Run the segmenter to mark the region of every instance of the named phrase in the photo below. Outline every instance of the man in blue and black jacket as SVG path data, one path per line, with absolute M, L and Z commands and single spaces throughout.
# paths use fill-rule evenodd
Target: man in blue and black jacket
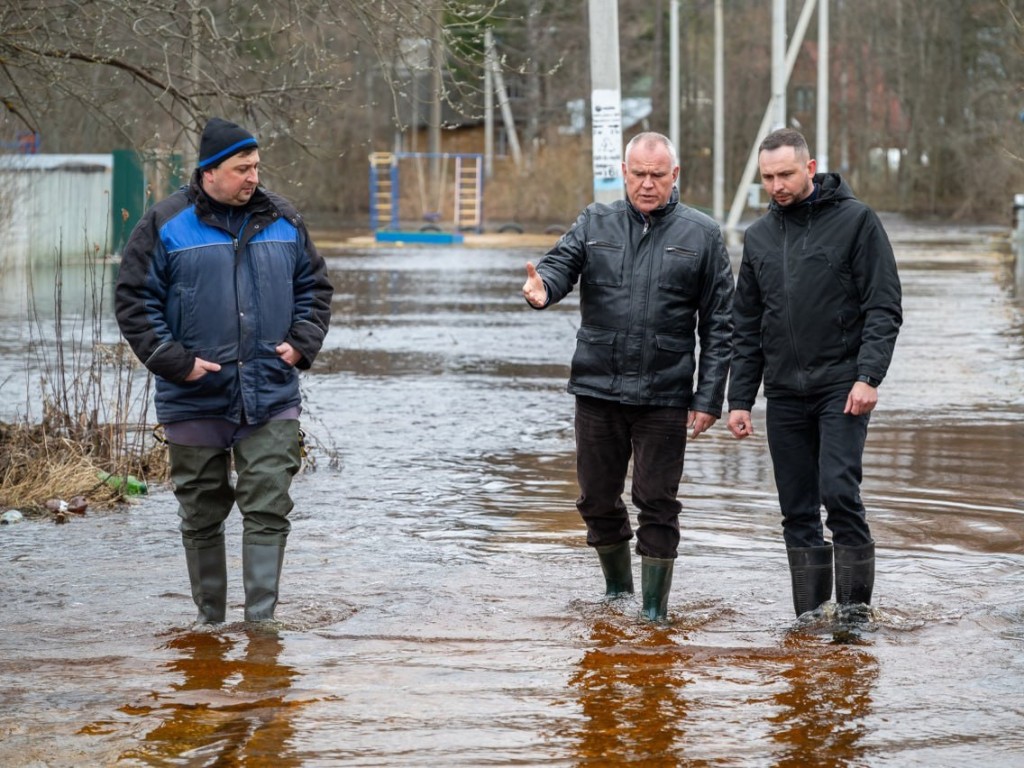
M 782 516 L 796 615 L 815 609 L 832 597 L 833 557 L 837 604 L 865 605 L 871 602 L 875 568 L 875 547 L 861 498 L 862 459 L 870 415 L 878 400 L 877 389 L 887 373 L 902 320 L 901 285 L 891 244 L 877 215 L 856 197 L 837 173 L 818 174 L 804 137 L 793 129 L 780 129 L 768 135 L 759 147 L 759 167 L 763 186 L 772 199 L 768 212 L 746 230 L 734 304 L 734 354 L 730 371 L 728 428 L 740 440 L 753 434 L 751 411 L 762 380 L 767 403 L 766 428 Z M 825 542 L 820 509 L 824 506 L 833 542 Z
M 223 524 L 236 501 L 243 516 L 243 576 L 246 621 L 273 620 L 289 523 L 291 479 L 300 467 L 299 419 L 301 400 L 297 371 L 310 368 L 322 345 L 329 326 L 333 287 L 301 217 L 289 201 L 259 187 L 259 148 L 253 135 L 234 123 L 212 117 L 202 133 L 197 169 L 188 185 L 152 207 L 134 229 L 124 249 L 115 294 L 116 315 L 121 331 L 136 355 L 156 377 L 155 407 L 168 441 L 171 477 L 179 504 L 180 528 L 199 623 L 225 621 L 227 576 Z M 233 488 L 230 479 L 232 457 L 238 477 Z

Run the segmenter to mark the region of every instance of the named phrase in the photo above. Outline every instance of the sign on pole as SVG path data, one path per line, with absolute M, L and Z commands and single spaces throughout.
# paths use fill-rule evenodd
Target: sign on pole
M 617 8 L 617 0 L 589 0 L 590 61 L 591 69 L 592 148 L 594 201 L 608 203 L 623 197 L 622 161 L 622 119 Z

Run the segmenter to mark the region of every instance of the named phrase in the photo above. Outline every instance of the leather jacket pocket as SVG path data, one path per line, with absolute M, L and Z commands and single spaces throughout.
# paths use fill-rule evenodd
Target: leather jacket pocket
M 680 396 L 684 393 L 688 395 L 692 392 L 693 377 L 696 369 L 694 350 L 695 343 L 692 337 L 675 336 L 667 334 L 656 334 L 655 339 L 655 359 L 651 371 L 651 389 L 653 394 Z
M 658 282 L 659 289 L 665 290 L 689 296 L 695 296 L 698 292 L 698 256 L 696 252 L 685 248 L 669 245 L 664 249 Z
M 609 242 L 592 240 L 587 242 L 587 259 L 582 271 L 582 279 L 586 284 L 617 287 L 622 285 L 623 279 L 624 257 L 625 249 L 623 245 Z
M 571 363 L 571 378 L 574 383 L 584 387 L 604 391 L 611 391 L 618 371 L 615 355 L 617 331 L 589 326 L 582 326 L 577 333 L 577 346 Z

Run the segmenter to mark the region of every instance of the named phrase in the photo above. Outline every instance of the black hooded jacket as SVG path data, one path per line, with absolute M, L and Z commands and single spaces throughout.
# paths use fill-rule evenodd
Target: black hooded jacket
M 819 193 L 810 200 L 783 208 L 772 202 L 768 213 L 747 228 L 734 301 L 734 350 L 728 395 L 730 410 L 751 410 L 763 377 L 765 397 L 807 396 L 851 386 L 860 376 L 877 386 L 886 376 L 902 321 L 901 286 L 890 241 L 877 215 L 856 197 L 838 174 L 828 173 L 813 177 Z

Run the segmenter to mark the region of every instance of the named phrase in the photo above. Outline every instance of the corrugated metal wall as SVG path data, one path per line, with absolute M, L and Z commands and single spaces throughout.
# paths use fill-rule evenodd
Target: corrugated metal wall
M 55 262 L 58 252 L 65 263 L 82 262 L 87 255 L 105 254 L 109 251 L 113 170 L 112 155 L 2 155 L 0 160 L 0 256 L 7 265 Z

